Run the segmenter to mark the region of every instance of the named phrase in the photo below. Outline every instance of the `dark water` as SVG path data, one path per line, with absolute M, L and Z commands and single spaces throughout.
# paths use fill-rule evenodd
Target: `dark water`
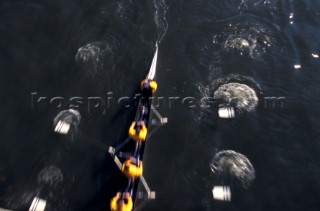
M 157 199 L 147 203 L 143 210 L 298 210 L 320 210 L 320 160 L 319 127 L 320 108 L 319 99 L 320 93 L 319 60 L 317 56 L 320 50 L 320 2 L 308 0 L 295 1 L 265 0 L 201 0 L 197 1 L 169 0 L 115 1 L 49 0 L 45 1 L 17 0 L 1 0 L 0 5 L 0 25 L 1 111 L 0 207 L 15 210 L 27 210 L 36 195 L 48 201 L 47 210 L 108 210 L 110 199 L 121 186 L 118 182 L 124 179 L 106 151 L 107 146 L 115 145 L 124 139 L 135 109 L 124 105 L 113 105 L 106 109 L 90 107 L 87 97 L 98 96 L 106 100 L 108 92 L 113 92 L 114 97 L 133 96 L 141 80 L 145 77 L 153 55 L 155 41 L 159 42 L 159 53 L 157 79 L 159 86 L 157 96 L 170 97 L 180 97 L 175 107 L 161 106 L 160 112 L 169 118 L 169 124 L 163 127 L 147 142 L 144 158 L 144 174 L 151 189 L 157 192 Z M 79 124 L 74 124 L 72 133 L 65 137 L 53 134 L 53 121 L 60 111 L 69 107 L 69 97 L 81 96 L 84 102 L 80 107 L 81 119 Z M 206 109 L 199 103 L 193 108 L 181 103 L 181 98 L 190 96 L 199 99 L 206 97 L 215 97 L 223 102 L 229 101 L 236 109 L 236 119 L 222 120 L 217 117 L 217 103 Z M 211 191 L 214 185 L 231 185 L 233 200 L 229 203 L 214 201 Z M 286 97 L 283 108 L 274 108 L 266 105 L 265 97 Z M 65 99 L 60 108 L 48 101 L 57 95 Z M 48 99 L 32 105 L 32 95 L 37 100 L 42 96 Z

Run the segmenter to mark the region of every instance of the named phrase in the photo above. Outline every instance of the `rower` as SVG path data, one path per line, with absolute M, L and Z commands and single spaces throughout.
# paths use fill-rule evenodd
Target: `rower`
M 146 79 L 142 81 L 141 84 L 141 90 L 144 91 L 150 91 L 151 89 L 152 94 L 153 92 L 154 94 L 157 89 L 157 85 L 156 81 L 148 79 Z
M 122 193 L 118 192 L 114 198 L 112 198 L 110 205 L 111 211 L 132 211 L 133 207 L 133 202 L 131 196 L 129 192 Z
M 144 121 L 134 121 L 131 125 L 129 129 L 129 137 L 134 140 L 137 141 L 145 141 L 146 139 L 147 133 L 147 129 L 145 124 Z
M 143 169 L 142 161 L 140 159 L 139 161 L 136 159 L 132 157 L 129 158 L 131 159 L 126 160 L 122 166 L 122 173 L 128 177 L 130 179 L 134 179 L 138 178 L 142 175 Z

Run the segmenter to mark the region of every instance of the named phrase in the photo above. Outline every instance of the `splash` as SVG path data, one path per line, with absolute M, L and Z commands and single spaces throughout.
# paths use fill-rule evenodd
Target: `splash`
M 245 84 L 237 83 L 228 83 L 220 86 L 214 93 L 214 99 L 215 99 L 219 102 L 220 102 L 224 105 L 230 105 L 235 107 L 239 112 L 243 112 L 245 111 L 250 112 L 255 110 L 258 104 L 258 98 L 256 92 L 251 88 Z
M 50 186 L 55 187 L 60 183 L 63 181 L 63 175 L 60 169 L 54 166 L 48 166 L 46 167 L 40 171 L 40 172 L 37 176 L 37 180 L 39 184 L 46 184 Z
M 67 123 L 71 125 L 71 129 L 69 133 L 70 133 L 71 139 L 72 140 L 73 140 L 75 135 L 76 135 L 78 131 L 78 127 L 80 123 L 81 119 L 81 117 L 80 113 L 76 110 L 72 109 L 67 109 L 69 110 L 64 110 L 59 113 L 55 118 L 54 117 L 53 123 L 55 127 L 57 125 L 59 121 L 62 121 Z
M 225 175 L 225 172 L 226 173 L 230 174 L 232 178 L 233 178 L 244 188 L 249 188 L 252 183 L 255 179 L 255 170 L 250 161 L 247 157 L 242 154 L 236 152 L 231 150 L 225 150 L 217 153 L 213 159 L 210 165 L 211 170 L 214 174 L 218 176 Z
M 166 16 L 168 8 L 165 2 L 165 0 L 154 0 L 154 5 L 156 9 L 154 16 L 154 20 L 158 29 L 158 42 L 161 43 L 167 31 L 168 27 L 168 23 L 166 19 Z
M 241 75 L 235 74 L 231 74 L 222 78 L 221 69 L 217 68 L 218 69 L 212 69 L 208 76 L 208 82 L 200 82 L 194 83 L 199 93 L 201 99 L 213 98 L 213 101 L 209 105 L 207 101 L 201 101 L 196 110 L 194 108 L 192 113 L 196 122 L 206 122 L 210 124 L 214 123 L 213 119 L 218 113 L 218 109 L 219 105 L 229 106 L 233 106 L 238 114 L 254 111 L 259 104 L 259 100 L 263 95 L 261 88 L 253 78 Z
M 64 121 L 70 124 L 74 124 L 72 125 L 77 126 L 79 125 L 81 120 L 81 116 L 79 112 L 73 109 L 67 109 L 69 110 L 64 110 L 59 113 L 54 119 L 54 124 L 57 124 L 59 120 L 60 121 Z

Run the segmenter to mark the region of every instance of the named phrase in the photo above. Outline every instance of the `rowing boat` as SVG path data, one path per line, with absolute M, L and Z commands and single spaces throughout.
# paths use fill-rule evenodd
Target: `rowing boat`
M 145 145 L 149 138 L 152 133 L 149 130 L 151 125 L 155 125 L 159 126 L 163 125 L 167 123 L 167 118 L 162 118 L 158 111 L 152 106 L 153 91 L 145 91 L 145 89 L 142 89 L 135 117 L 132 124 L 140 127 L 139 123 L 145 124 L 148 134 L 145 140 L 134 140 L 130 136 L 122 142 L 116 147 L 109 147 L 109 152 L 118 167 L 128 178 L 128 183 L 125 189 L 118 192 L 116 196 L 111 200 L 111 210 L 124 210 L 117 208 L 118 204 L 122 199 L 122 206 L 126 207 L 125 211 L 126 210 L 130 211 L 132 209 L 131 205 L 136 198 L 143 198 L 144 194 L 142 193 L 137 193 L 138 184 L 139 180 L 140 180 L 146 191 L 146 199 L 155 199 L 155 192 L 151 191 L 145 179 L 142 174 L 142 164 L 143 156 Z M 143 82 L 150 84 L 155 79 L 157 62 L 158 54 L 158 46 L 156 43 L 156 48 L 152 62 L 148 74 Z M 129 176 L 124 169 L 130 169 L 130 168 L 135 170 L 133 172 L 137 174 L 133 176 Z M 155 114 L 158 120 L 154 119 L 155 120 L 150 121 L 151 111 Z M 143 207 L 137 205 L 135 210 L 139 210 Z M 119 151 L 124 148 L 126 152 Z M 133 166 L 126 166 L 131 164 Z

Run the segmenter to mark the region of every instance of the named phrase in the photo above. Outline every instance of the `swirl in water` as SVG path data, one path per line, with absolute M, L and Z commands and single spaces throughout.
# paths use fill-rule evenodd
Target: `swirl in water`
M 239 83 L 228 83 L 220 86 L 214 93 L 214 99 L 215 99 L 225 105 L 230 105 L 235 107 L 238 111 L 239 112 L 243 112 L 245 111 L 250 112 L 255 110 L 258 104 L 258 98 L 255 91 L 247 85 Z
M 212 171 L 215 175 L 220 176 L 224 175 L 224 173 L 228 173 L 229 174 L 244 188 L 249 188 L 251 184 L 255 179 L 255 170 L 251 163 L 247 157 L 241 154 L 231 150 L 225 150 L 217 153 L 213 159 L 210 165 L 210 167 Z
M 59 183 L 61 183 L 63 180 L 63 175 L 60 169 L 54 166 L 48 166 L 41 170 L 41 171 L 37 176 L 37 180 L 39 184 L 47 184 L 54 187 Z
M 92 74 L 97 75 L 105 75 L 109 71 L 116 71 L 117 65 L 123 56 L 119 50 L 119 44 L 115 38 L 108 36 L 105 41 L 98 41 L 90 43 L 84 46 L 79 48 L 77 53 L 75 56 L 76 61 L 77 61 L 83 69 L 89 70 Z
M 222 47 L 228 52 L 234 52 L 234 51 L 238 53 L 242 56 L 246 56 L 252 59 L 259 59 L 273 46 L 274 40 L 272 31 L 265 27 L 253 21 L 251 22 L 245 22 L 241 21 L 240 23 L 230 24 L 226 30 L 221 34 L 215 35 L 213 39 L 213 44 L 222 44 Z

